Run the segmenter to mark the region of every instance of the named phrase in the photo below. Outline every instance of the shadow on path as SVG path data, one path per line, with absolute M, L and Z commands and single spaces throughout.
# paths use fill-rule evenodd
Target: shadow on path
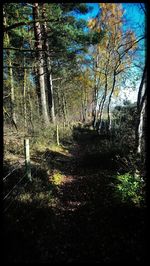
M 61 171 L 65 176 L 64 181 L 56 188 L 48 187 L 48 177 L 43 174 L 43 180 L 38 189 L 39 193 L 45 187 L 44 193 L 50 193 L 50 197 L 55 197 L 55 201 L 51 202 L 46 198 L 40 198 L 33 197 L 32 201 L 24 202 L 16 200 L 14 206 L 5 216 L 5 262 L 85 262 L 118 262 L 122 263 L 137 262 L 145 262 L 145 210 L 131 205 L 124 204 L 116 198 L 114 188 L 112 185 L 113 177 L 117 171 L 117 166 L 113 165 L 113 156 L 105 156 L 101 154 L 90 154 L 86 149 L 90 150 L 89 146 L 93 144 L 88 137 L 93 138 L 93 133 L 87 134 L 87 139 L 76 138 L 76 143 L 69 147 L 70 156 L 63 155 L 58 152 L 53 152 L 48 150 L 45 158 L 48 167 Z M 33 192 L 33 184 L 29 184 L 28 191 Z

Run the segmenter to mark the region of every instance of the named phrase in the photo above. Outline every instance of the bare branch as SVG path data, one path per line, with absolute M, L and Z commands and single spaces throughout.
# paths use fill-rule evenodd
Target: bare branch
M 52 81 L 61 80 L 64 78 L 54 78 L 56 79 L 52 79 Z
M 3 106 L 3 110 L 5 114 L 6 114 L 8 118 L 10 118 L 18 133 L 18 129 L 16 124 L 14 120 L 9 114 Z
M 143 11 L 146 16 L 147 16 L 147 12 L 146 8 L 141 4 L 143 3 L 140 3 L 140 7 L 142 11 Z

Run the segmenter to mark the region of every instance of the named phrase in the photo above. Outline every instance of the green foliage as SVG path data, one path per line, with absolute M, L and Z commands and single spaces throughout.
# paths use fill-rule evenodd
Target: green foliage
M 93 8 L 89 7 L 86 7 L 88 6 L 84 3 L 58 3 L 60 4 L 56 4 L 60 6 L 64 13 L 67 12 L 65 13 L 71 12 L 85 14 L 90 10 Z
M 62 181 L 64 176 L 59 172 L 57 171 L 56 170 L 51 179 L 52 184 L 56 186 L 60 185 Z
M 44 130 L 41 128 L 40 127 L 35 129 L 36 130 L 34 134 L 35 134 L 35 138 L 34 136 L 33 134 L 32 142 L 33 150 L 36 152 L 37 149 L 41 151 L 44 150 L 46 149 L 44 148 L 48 148 L 51 145 L 55 143 L 56 143 L 56 127 L 52 125 L 48 126 L 50 127 L 44 128 Z
M 114 134 L 114 142 L 115 142 L 117 146 L 121 146 L 122 148 L 122 150 L 124 150 L 126 154 L 134 150 L 135 138 L 136 118 L 137 120 L 136 106 L 129 104 L 131 105 L 120 106 L 116 106 L 113 112 L 112 131 L 113 136 Z
M 90 35 L 90 42 L 94 45 L 100 43 L 104 36 L 104 32 L 99 32 L 101 33 L 97 32 L 91 32 Z
M 136 174 L 132 175 L 129 172 L 122 175 L 117 175 L 117 179 L 118 183 L 116 186 L 116 189 L 117 193 L 121 198 L 123 202 L 132 202 L 136 204 L 140 204 L 143 199 L 142 194 L 142 189 L 143 185 L 142 180 L 140 176 Z
M 66 127 L 62 126 L 60 127 L 59 128 L 59 135 L 60 141 L 61 143 L 66 142 L 71 142 L 72 140 L 72 128 L 70 127 Z
M 113 122 L 114 122 L 116 126 L 117 128 L 117 126 L 121 128 L 122 130 L 123 131 L 128 124 L 128 129 L 130 126 L 130 128 L 135 126 L 136 112 L 136 106 L 129 104 L 130 105 L 120 106 L 116 106 L 113 112 L 113 119 L 114 117 Z

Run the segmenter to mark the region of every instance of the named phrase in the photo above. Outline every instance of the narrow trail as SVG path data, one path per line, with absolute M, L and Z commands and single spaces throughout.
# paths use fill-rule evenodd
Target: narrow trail
M 10 228 L 7 233 L 8 243 L 7 250 L 10 254 L 9 261 L 24 262 L 85 262 L 83 263 L 92 262 L 144 262 L 144 225 L 144 210 L 131 206 L 125 205 L 116 199 L 112 184 L 114 175 L 116 170 L 112 167 L 109 157 L 105 165 L 99 158 L 88 153 L 86 144 L 89 143 L 89 138 L 87 142 L 76 142 L 68 147 L 69 154 L 65 155 L 60 153 L 48 151 L 49 155 L 47 162 L 51 167 L 60 171 L 64 176 L 62 183 L 52 192 L 56 200 L 53 205 L 44 204 L 44 198 L 40 201 L 32 200 L 31 203 L 19 205 L 12 215 L 7 217 L 6 222 L 6 227 Z M 52 156 L 54 160 L 52 164 Z
M 100 167 L 100 162 L 96 162 L 96 159 L 91 156 L 88 158 L 86 149 L 84 150 L 82 145 L 77 144 L 71 149 L 74 159 L 74 167 L 72 161 L 70 161 L 70 168 L 68 164 L 67 170 L 72 168 L 72 175 L 66 177 L 64 182 L 60 187 L 57 197 L 59 198 L 59 202 L 57 212 L 58 216 L 61 217 L 61 221 L 64 227 L 63 244 L 62 248 L 64 256 L 64 262 L 69 256 L 69 261 L 84 262 L 127 262 L 144 261 L 144 257 L 142 253 L 142 249 L 144 242 L 144 235 L 142 235 L 143 221 L 143 213 L 138 209 L 124 205 L 120 202 L 116 201 L 115 196 L 113 193 L 112 181 L 114 172 L 114 169 L 109 169 L 109 161 L 106 167 Z

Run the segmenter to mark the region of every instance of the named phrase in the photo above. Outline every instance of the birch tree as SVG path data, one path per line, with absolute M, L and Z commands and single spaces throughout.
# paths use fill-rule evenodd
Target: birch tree
M 108 132 L 111 127 L 110 106 L 111 100 L 116 88 L 116 84 L 119 80 L 121 75 L 127 71 L 130 66 L 136 47 L 136 43 L 140 40 L 136 40 L 135 36 L 133 31 L 129 30 L 130 31 L 123 32 L 122 27 L 123 22 L 122 20 L 123 12 L 121 4 L 101 3 L 100 6 L 101 10 L 100 17 L 97 18 L 89 22 L 89 27 L 92 29 L 97 29 L 100 31 L 103 29 L 105 33 L 104 37 L 101 43 L 97 45 L 98 49 L 97 58 L 98 58 L 97 63 L 98 66 L 96 70 L 97 74 L 100 78 L 99 88 L 99 92 L 102 91 L 101 95 L 101 99 L 99 105 L 99 132 L 101 129 L 101 124 L 103 113 L 104 106 L 107 100 L 107 111 L 108 121 L 107 126 Z

